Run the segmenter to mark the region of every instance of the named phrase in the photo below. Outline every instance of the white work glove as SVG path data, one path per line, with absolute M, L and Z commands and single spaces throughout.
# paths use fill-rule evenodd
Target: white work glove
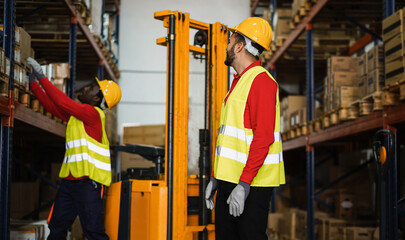
M 213 197 L 216 191 L 218 184 L 218 180 L 216 179 L 217 178 L 211 177 L 209 182 L 206 188 L 205 196 L 205 200 L 207 208 L 210 210 L 214 209 L 214 202 Z
M 229 214 L 235 217 L 238 217 L 243 213 L 244 209 L 245 201 L 249 193 L 250 189 L 250 185 L 242 181 L 240 181 L 238 185 L 234 188 L 227 200 L 227 202 L 229 205 Z
M 33 72 L 39 81 L 40 80 L 44 77 L 45 77 L 45 76 L 42 69 L 40 65 L 37 61 L 30 57 L 28 58 L 27 59 L 28 64 L 32 66 Z

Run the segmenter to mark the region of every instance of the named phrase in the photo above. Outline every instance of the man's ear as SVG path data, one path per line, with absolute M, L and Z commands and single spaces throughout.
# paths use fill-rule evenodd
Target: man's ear
M 94 103 L 97 103 L 101 101 L 100 97 L 96 95 L 94 97 L 93 95 L 93 99 L 92 97 Z
M 240 42 L 236 44 L 234 49 L 235 53 L 239 53 L 243 51 L 244 47 L 245 44 L 242 42 Z

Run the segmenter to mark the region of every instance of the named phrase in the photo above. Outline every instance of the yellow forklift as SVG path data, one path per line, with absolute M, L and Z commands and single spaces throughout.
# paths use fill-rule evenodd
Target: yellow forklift
M 125 146 L 117 150 L 138 153 L 155 162 L 156 166 L 156 178 L 147 180 L 129 179 L 114 183 L 109 187 L 107 195 L 105 224 L 107 233 L 111 239 L 128 240 L 200 239 L 207 240 L 215 239 L 214 232 L 215 228 L 213 217 L 205 205 L 204 198 L 205 189 L 210 179 L 211 167 L 213 161 L 221 107 L 222 102 L 228 90 L 229 68 L 224 64 L 229 36 L 229 29 L 226 25 L 219 23 L 209 24 L 191 19 L 189 13 L 167 10 L 154 13 L 155 19 L 163 21 L 163 25 L 167 30 L 167 36 L 157 39 L 157 45 L 167 46 L 167 68 L 166 141 L 165 148 L 149 146 Z M 188 129 L 189 107 L 189 61 L 190 55 L 196 56 L 205 61 L 205 89 L 201 89 L 205 94 L 204 128 L 199 131 L 200 148 L 199 165 L 199 175 L 191 178 L 188 174 Z M 190 204 L 187 199 L 198 198 L 198 210 L 196 215 L 190 209 Z M 189 44 L 190 28 L 196 30 L 193 44 Z

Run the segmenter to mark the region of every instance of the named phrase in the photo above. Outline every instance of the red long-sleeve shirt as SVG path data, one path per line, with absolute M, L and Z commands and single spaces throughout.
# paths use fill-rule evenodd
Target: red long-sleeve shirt
M 75 101 L 70 98 L 64 93 L 53 85 L 45 76 L 38 82 L 33 82 L 30 86 L 35 95 L 39 101 L 44 107 L 47 111 L 67 122 L 68 122 L 71 116 L 73 116 L 83 121 L 85 130 L 88 135 L 101 143 L 102 133 L 102 125 L 100 116 L 96 109 L 92 105 L 79 103 Z M 75 178 L 70 174 L 66 179 L 72 180 L 85 178 L 87 177 Z M 41 89 L 40 83 L 43 87 Z
M 249 93 L 244 114 L 244 122 L 245 128 L 252 129 L 254 136 L 250 148 L 247 161 L 239 180 L 249 184 L 251 183 L 262 165 L 268 153 L 270 145 L 274 142 L 275 114 L 276 114 L 276 102 L 277 84 L 265 73 L 261 73 L 254 79 L 251 87 Z M 241 74 L 235 75 L 228 96 L 230 95 L 237 83 L 245 72 L 255 66 L 261 66 L 260 60 L 258 60 L 245 69 Z M 224 101 L 226 105 L 227 96 Z

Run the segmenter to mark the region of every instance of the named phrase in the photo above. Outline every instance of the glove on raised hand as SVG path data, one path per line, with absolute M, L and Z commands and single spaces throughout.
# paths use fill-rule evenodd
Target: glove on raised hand
M 245 201 L 249 193 L 250 189 L 250 185 L 244 182 L 240 181 L 238 185 L 234 188 L 227 200 L 227 202 L 229 205 L 229 214 L 235 217 L 238 217 L 243 213 Z
M 205 200 L 207 208 L 211 210 L 214 209 L 214 202 L 213 197 L 216 191 L 218 185 L 218 181 L 216 178 L 212 177 L 211 177 L 206 189 L 205 196 Z
M 32 66 L 33 72 L 37 78 L 39 80 L 40 80 L 45 77 L 45 76 L 42 69 L 40 65 L 37 61 L 30 57 L 28 58 L 27 59 L 28 64 Z

